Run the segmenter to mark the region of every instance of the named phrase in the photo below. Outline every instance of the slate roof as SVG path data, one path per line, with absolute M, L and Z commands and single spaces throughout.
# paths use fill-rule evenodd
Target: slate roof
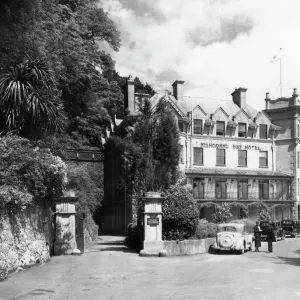
M 214 100 L 202 98 L 194 98 L 184 97 L 184 100 L 179 101 L 172 95 L 166 95 L 162 93 L 158 93 L 153 96 L 150 100 L 152 107 L 155 107 L 161 98 L 168 97 L 180 111 L 185 115 L 192 110 L 198 105 L 206 112 L 208 116 L 214 113 L 217 109 L 221 107 L 226 113 L 232 117 L 236 115 L 240 111 L 240 107 L 231 100 Z M 257 116 L 258 112 L 257 110 L 248 104 L 246 104 L 245 111 L 248 113 L 252 120 Z
M 242 170 L 223 168 L 225 169 L 219 168 L 204 168 L 200 167 L 198 168 L 194 168 L 186 169 L 185 172 L 187 174 L 211 175 L 232 176 L 245 176 L 254 177 L 252 176 L 259 177 L 293 177 L 293 175 L 291 174 L 286 173 L 278 171 L 274 171 L 252 170 Z
M 231 116 L 235 115 L 240 111 L 240 107 L 231 100 L 216 100 L 201 98 L 192 98 L 184 97 L 183 101 L 178 101 L 178 105 L 181 110 L 186 113 L 189 111 L 191 111 L 198 105 L 209 115 L 214 113 L 219 107 L 222 107 L 225 112 Z M 246 106 L 245 111 L 249 114 L 252 119 L 255 118 L 258 113 L 258 111 L 254 108 L 248 104 L 246 104 Z

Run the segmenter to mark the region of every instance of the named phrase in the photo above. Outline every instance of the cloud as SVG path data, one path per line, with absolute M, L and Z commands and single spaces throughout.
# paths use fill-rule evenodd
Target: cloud
M 122 46 L 119 52 L 112 53 L 119 74 L 137 76 L 143 81 L 151 84 L 156 90 L 161 91 L 165 87 L 169 87 L 177 79 L 185 80 L 184 89 L 184 95 L 229 99 L 234 88 L 242 86 L 248 88 L 247 95 L 248 102 L 260 109 L 264 109 L 264 102 L 265 92 L 270 92 L 270 96 L 274 98 L 279 97 L 279 62 L 271 64 L 270 59 L 282 48 L 283 55 L 282 66 L 283 90 L 284 96 L 290 96 L 300 77 L 300 68 L 295 67 L 300 64 L 299 50 L 300 42 L 298 38 L 300 0 L 290 0 L 287 6 L 286 0 L 200 0 L 103 0 L 99 0 L 102 7 L 116 23 L 121 32 Z

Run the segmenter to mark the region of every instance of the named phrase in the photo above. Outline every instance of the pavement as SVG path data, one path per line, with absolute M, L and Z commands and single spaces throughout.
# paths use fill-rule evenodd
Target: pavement
M 11 275 L 7 281 L 0 283 L 0 300 L 8 299 L 29 300 L 51 299 L 55 300 L 70 299 L 74 300 L 85 299 L 122 299 L 129 300 L 140 299 L 144 300 L 153 299 L 157 300 L 164 299 L 220 299 L 224 300 L 245 299 L 265 300 L 284 299 L 300 299 L 300 238 L 288 238 L 273 244 L 274 253 L 267 253 L 267 243 L 263 242 L 260 252 L 247 252 L 243 255 L 231 254 L 203 254 L 191 256 L 171 257 L 141 257 L 123 244 L 124 237 L 106 236 L 100 236 L 82 256 L 62 256 L 52 257 L 50 262 L 42 266 L 36 267 Z

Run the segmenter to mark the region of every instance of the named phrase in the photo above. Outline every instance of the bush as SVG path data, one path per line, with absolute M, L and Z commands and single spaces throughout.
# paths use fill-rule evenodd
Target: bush
M 215 223 L 223 223 L 228 221 L 232 216 L 231 209 L 231 205 L 228 203 L 222 203 L 222 205 L 220 206 L 216 205 L 215 208 L 215 212 L 212 216 Z
M 195 234 L 189 239 L 202 239 L 215 237 L 217 232 L 217 225 L 213 223 L 199 223 L 196 229 Z
M 139 225 L 133 225 L 131 222 L 128 226 L 128 230 L 127 243 L 130 247 L 132 247 L 138 251 L 142 250 L 143 248 L 143 228 L 138 226 Z
M 45 202 L 49 205 L 53 205 L 55 199 L 61 196 L 64 188 L 66 177 L 66 165 L 60 158 L 52 155 L 48 149 L 35 146 L 27 139 L 9 134 L 0 138 L 0 183 L 1 187 L 0 194 L 0 206 L 8 208 L 11 212 L 16 209 L 21 210 L 26 208 L 26 206 L 41 202 Z
M 245 226 L 245 230 L 248 232 L 254 232 L 254 227 L 256 223 L 256 222 L 250 219 L 240 219 L 238 220 L 233 220 L 229 222 L 233 223 L 244 224 Z
M 199 213 L 197 204 L 194 200 L 188 186 L 175 185 L 168 189 L 165 194 L 166 198 L 164 202 L 162 207 L 163 213 L 163 235 L 164 239 L 169 240 L 182 240 L 188 238 L 194 234 L 198 224 L 199 220 Z

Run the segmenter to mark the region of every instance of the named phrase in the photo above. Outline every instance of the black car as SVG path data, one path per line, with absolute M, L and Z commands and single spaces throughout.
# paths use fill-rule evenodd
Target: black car
M 262 231 L 261 234 L 261 239 L 267 239 L 268 236 L 271 230 L 272 237 L 272 241 L 277 242 L 280 238 L 281 240 L 285 239 L 285 232 L 283 228 L 281 227 L 281 223 L 278 221 L 274 221 L 262 220 L 264 221 L 260 221 L 260 227 Z
M 297 236 L 300 232 L 300 222 L 290 219 L 286 219 L 281 221 L 281 225 L 287 235 L 291 235 L 292 237 L 296 238 Z

